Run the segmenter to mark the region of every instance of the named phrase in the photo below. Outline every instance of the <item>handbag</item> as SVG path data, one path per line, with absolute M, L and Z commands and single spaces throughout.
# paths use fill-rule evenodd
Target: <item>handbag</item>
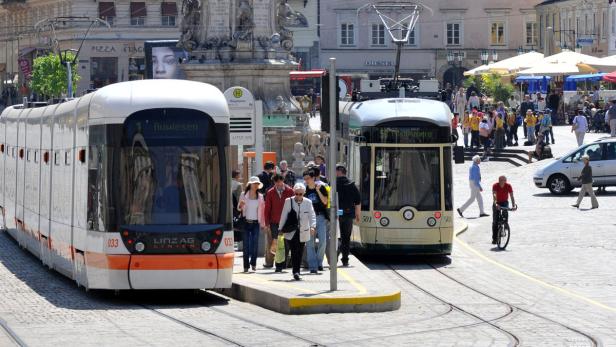
M 299 211 L 297 213 L 293 209 L 293 200 L 291 197 L 291 208 L 287 215 L 287 218 L 284 225 L 281 229 L 283 233 L 288 233 L 296 231 L 299 229 L 299 224 L 298 215 Z M 298 211 L 299 207 L 298 205 Z
M 277 247 L 276 249 L 274 261 L 278 264 L 286 262 L 285 261 L 285 256 L 286 258 L 285 249 L 285 241 L 284 236 L 281 232 L 278 237 Z
M 233 230 L 240 231 L 245 227 L 246 218 L 241 214 L 238 215 L 233 217 Z

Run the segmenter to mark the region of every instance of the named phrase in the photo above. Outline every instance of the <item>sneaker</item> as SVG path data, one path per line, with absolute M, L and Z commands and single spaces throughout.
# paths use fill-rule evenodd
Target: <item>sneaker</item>
M 313 274 L 318 274 L 318 271 L 316 270 L 310 270 L 310 273 Z
M 597 206 L 593 207 L 590 208 L 592 209 L 596 209 L 599 207 Z
M 295 273 L 294 272 L 293 277 L 296 281 L 299 281 L 300 280 L 300 276 L 299 273 Z
M 248 273 L 249 269 L 248 268 L 244 268 L 244 272 L 243 270 L 244 273 Z
M 579 208 L 579 205 L 574 204 L 570 206 L 573 206 L 571 207 Z
M 488 217 L 489 215 L 490 214 L 482 213 L 478 216 L 481 218 L 482 217 Z
M 497 244 L 497 241 L 496 240 L 492 240 L 492 244 Z
M 263 267 L 264 269 L 268 269 L 273 268 L 273 265 L 268 265 L 264 264 Z
M 346 262 L 342 262 L 342 267 L 348 267 L 349 265 L 348 261 Z
M 251 266 L 252 270 L 252 271 L 256 271 L 256 266 L 254 265 Z
M 318 271 L 324 271 L 324 270 L 323 266 L 318 266 Z
M 457 208 L 457 211 L 460 216 L 460 217 L 464 218 L 462 211 L 459 209 L 461 208 Z
M 275 271 L 277 273 L 281 273 L 282 271 L 282 269 L 280 268 L 276 268 Z

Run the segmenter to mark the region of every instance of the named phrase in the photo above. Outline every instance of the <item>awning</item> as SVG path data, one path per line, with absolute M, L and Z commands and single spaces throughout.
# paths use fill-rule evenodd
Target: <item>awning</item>
M 161 5 L 161 15 L 164 16 L 177 16 L 177 4 L 174 2 L 162 2 Z
M 597 73 L 595 74 L 587 74 L 570 76 L 566 77 L 565 81 L 567 82 L 571 82 L 573 81 L 577 82 L 586 81 L 598 81 L 602 80 L 603 76 L 607 74 L 603 73 Z
M 603 78 L 604 81 L 613 82 L 611 83 L 616 83 L 616 71 L 609 73 L 604 75 Z
M 548 81 L 552 79 L 551 78 L 550 76 L 528 76 L 524 75 L 522 76 L 518 76 L 515 80 L 516 83 L 528 82 L 535 81 L 543 81 L 544 79 Z
M 327 72 L 324 70 L 310 70 L 306 71 L 291 71 L 290 74 L 290 79 L 293 80 L 300 80 L 314 78 L 320 78 Z
M 147 16 L 147 12 L 145 2 L 131 2 L 130 5 L 130 10 L 131 18 L 138 17 L 145 17 Z
M 108 17 L 115 17 L 116 15 L 115 6 L 114 2 L 99 2 L 99 17 L 103 18 Z

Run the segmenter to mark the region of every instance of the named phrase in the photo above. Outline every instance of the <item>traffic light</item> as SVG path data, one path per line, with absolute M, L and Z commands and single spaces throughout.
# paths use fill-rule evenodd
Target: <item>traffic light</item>
M 320 107 L 321 127 L 321 131 L 327 132 L 329 133 L 331 128 L 330 123 L 330 102 L 329 73 L 325 73 L 321 79 L 321 100 Z M 337 90 L 336 94 L 336 98 L 334 101 L 336 105 L 336 131 L 340 130 L 339 113 L 339 95 L 340 91 L 339 84 L 339 78 L 340 77 L 336 76 L 336 86 Z

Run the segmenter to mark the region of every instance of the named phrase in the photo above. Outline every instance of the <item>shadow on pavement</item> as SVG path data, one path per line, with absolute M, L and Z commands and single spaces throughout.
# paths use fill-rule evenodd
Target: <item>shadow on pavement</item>
M 428 265 L 433 266 L 438 268 L 447 266 L 451 264 L 452 260 L 449 256 L 429 255 L 410 255 L 406 256 L 396 255 L 356 255 L 370 270 L 381 270 L 388 269 L 388 266 L 405 266 L 405 268 L 412 268 L 423 269 Z
M 9 271 L 19 280 L 3 279 L 2 290 L 6 294 L 12 292 L 18 293 L 24 291 L 23 284 L 54 306 L 77 310 L 103 310 L 140 309 L 134 305 L 151 305 L 171 307 L 202 306 L 218 306 L 228 304 L 228 300 L 214 293 L 201 290 L 142 290 L 138 291 L 124 290 L 120 291 L 108 290 L 91 290 L 87 291 L 82 287 L 77 287 L 75 282 L 61 274 L 44 266 L 41 261 L 26 250 L 21 249 L 15 240 L 5 232 L 0 232 L 0 264 Z

